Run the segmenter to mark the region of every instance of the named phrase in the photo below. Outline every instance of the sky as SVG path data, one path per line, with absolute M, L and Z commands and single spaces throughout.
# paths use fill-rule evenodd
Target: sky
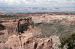
M 64 11 L 70 11 L 68 12 L 72 11 L 75 11 L 75 0 L 0 0 L 0 11 L 3 12 L 15 12 L 13 11 L 18 12 L 27 12 L 25 11 L 30 12 L 38 12 L 43 11 L 41 12 L 47 11 L 45 12 L 49 11 L 48 12 L 52 11 L 56 12 L 54 11 L 61 11 L 59 12 Z

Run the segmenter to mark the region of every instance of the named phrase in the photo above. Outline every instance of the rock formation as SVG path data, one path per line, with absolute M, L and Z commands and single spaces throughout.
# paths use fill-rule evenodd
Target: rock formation
M 49 38 L 45 38 L 35 37 L 39 34 L 35 35 L 34 34 L 36 33 L 25 33 L 21 35 L 13 35 L 9 37 L 7 42 L 4 44 L 9 46 L 8 47 L 8 48 L 17 49 L 59 49 L 58 46 L 59 44 L 60 46 L 60 41 L 58 37 L 56 36 L 54 36 Z M 54 40 L 57 39 L 56 41 Z

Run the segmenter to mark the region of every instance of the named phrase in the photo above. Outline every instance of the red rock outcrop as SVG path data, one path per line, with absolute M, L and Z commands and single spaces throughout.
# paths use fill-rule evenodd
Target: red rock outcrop
M 57 37 L 55 36 L 56 37 L 50 38 L 52 37 L 48 38 L 41 38 L 38 36 L 37 38 L 37 34 L 38 35 L 40 34 L 30 33 L 25 33 L 21 35 L 13 35 L 9 37 L 7 42 L 4 44 L 8 46 L 8 48 L 17 49 L 54 49 L 54 44 L 56 44 L 52 42 L 54 42 L 54 39 L 53 38 Z M 58 40 L 59 40 L 59 39 L 58 38 Z M 57 44 L 58 44 L 58 43 L 57 42 Z M 58 47 L 58 46 L 57 45 L 57 47 Z

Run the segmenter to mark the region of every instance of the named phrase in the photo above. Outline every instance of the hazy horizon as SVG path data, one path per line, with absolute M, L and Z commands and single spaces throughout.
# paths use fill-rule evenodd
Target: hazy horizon
M 60 0 L 62 1 L 58 0 L 0 0 L 0 12 L 9 12 L 7 13 L 11 12 L 15 12 L 13 13 L 18 12 L 75 12 L 75 0 Z

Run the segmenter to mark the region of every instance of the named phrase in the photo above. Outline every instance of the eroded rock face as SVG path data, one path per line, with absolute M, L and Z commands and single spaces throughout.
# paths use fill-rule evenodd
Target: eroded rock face
M 53 48 L 56 49 L 61 49 L 59 47 L 61 44 L 59 37 L 59 36 L 54 35 L 49 37 L 52 38 L 53 42 Z
M 6 43 L 0 43 L 0 49 L 12 49 L 10 48 L 6 45 L 4 44 Z
M 19 37 L 15 35 L 12 35 L 12 36 L 8 38 L 8 40 L 5 44 L 6 46 L 7 44 L 9 48 L 15 49 L 19 49 L 21 44 L 20 41 Z
M 3 49 L 5 44 L 4 43 L 0 43 L 0 49 Z
M 26 33 L 21 35 L 12 35 L 11 37 L 8 38 L 8 41 L 5 43 L 5 45 L 8 45 L 8 47 L 13 49 L 57 49 L 57 48 L 54 48 L 54 44 L 56 44 L 56 43 L 52 43 L 55 41 L 53 38 L 50 37 L 50 38 L 40 38 L 40 37 L 36 37 L 37 35 L 33 35 L 34 33 Z M 60 43 L 57 41 L 57 45 Z M 56 38 L 58 41 L 59 39 L 58 40 L 56 36 L 54 38 Z M 58 47 L 58 46 L 55 46 Z M 59 49 L 59 48 L 58 49 Z

